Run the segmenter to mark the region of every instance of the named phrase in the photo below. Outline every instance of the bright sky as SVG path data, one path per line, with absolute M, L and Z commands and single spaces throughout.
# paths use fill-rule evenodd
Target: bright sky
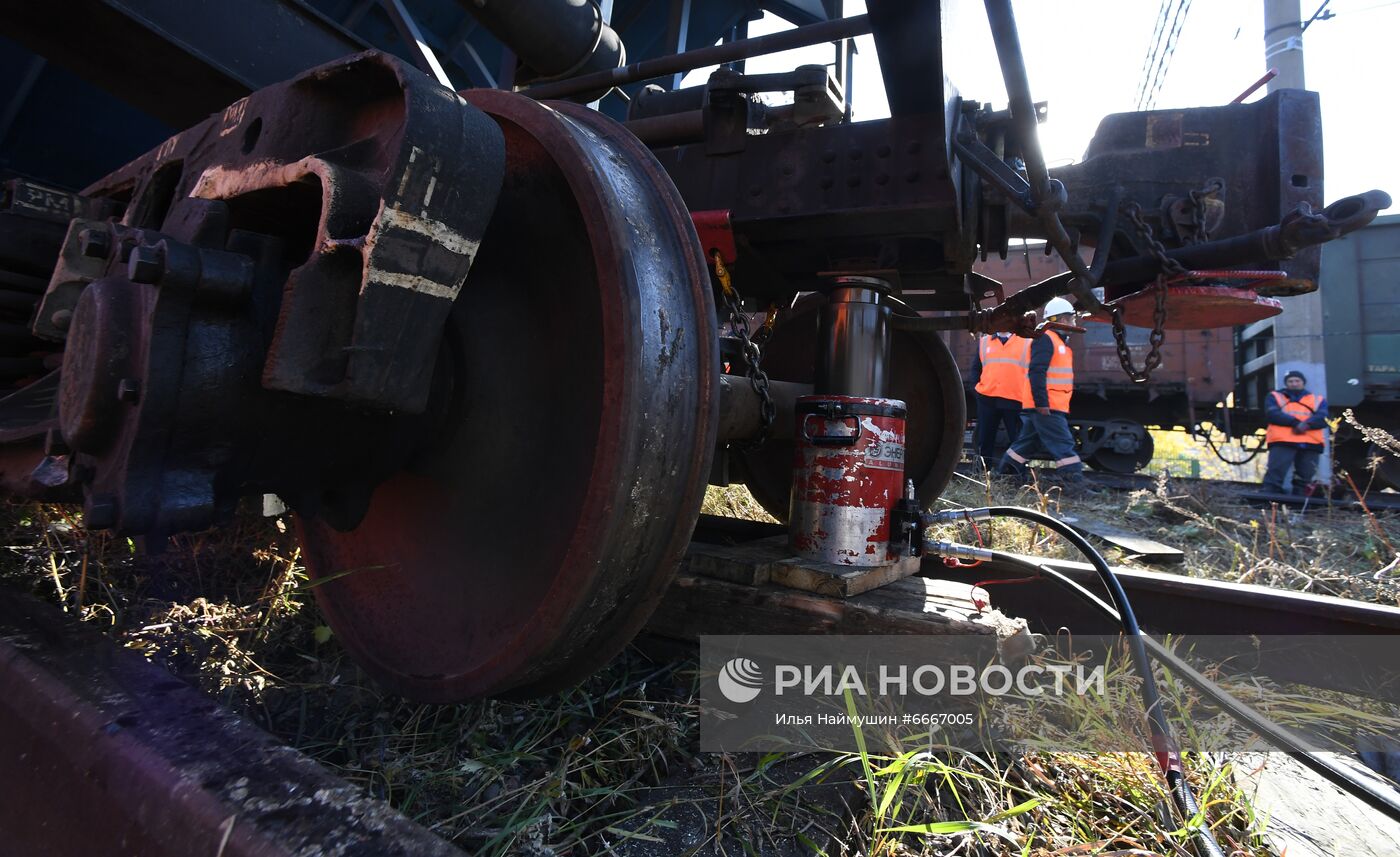
M 1018 0 L 1014 3 L 1034 100 L 1049 102 L 1049 121 L 1040 126 L 1042 145 L 1050 166 L 1072 162 L 1081 156 L 1102 116 L 1132 110 L 1159 9 L 1159 0 Z M 1400 76 L 1393 56 L 1400 47 L 1400 0 L 1332 0 L 1328 8 L 1336 17 L 1311 24 L 1304 37 L 1306 88 L 1320 92 L 1324 130 L 1324 190 L 1327 201 L 1378 187 L 1400 200 L 1400 115 L 1393 96 Z M 1267 71 L 1263 55 L 1263 0 L 1196 0 L 1191 5 L 1155 105 L 1157 109 L 1227 103 Z M 1004 107 L 1005 95 L 981 2 L 962 0 L 947 15 L 958 25 L 957 54 L 946 61 L 947 74 L 965 97 Z M 853 98 L 856 121 L 889 115 L 871 36 L 858 38 Z M 823 46 L 748 61 L 749 73 L 789 70 L 802 63 L 831 63 L 833 49 Z M 759 35 L 789 26 L 771 15 L 750 25 L 750 35 Z M 846 0 L 847 15 L 864 13 L 864 0 Z M 1322 0 L 1302 0 L 1302 18 L 1310 16 Z M 711 68 L 689 74 L 686 85 L 703 83 Z

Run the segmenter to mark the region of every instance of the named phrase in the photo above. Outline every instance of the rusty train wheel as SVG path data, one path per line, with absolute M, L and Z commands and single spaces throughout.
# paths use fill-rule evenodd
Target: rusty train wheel
M 1130 474 L 1138 472 L 1150 464 L 1155 452 L 1155 443 L 1151 434 L 1147 429 L 1134 421 L 1122 420 L 1108 420 L 1104 425 L 1090 429 L 1091 439 L 1096 440 L 1105 435 L 1111 435 L 1119 431 L 1125 431 L 1131 433 L 1141 433 L 1137 447 L 1129 452 L 1121 452 L 1106 444 L 1098 447 L 1093 453 L 1086 457 L 1086 461 L 1093 469 L 1118 474 Z
M 966 405 L 959 371 L 947 345 L 936 333 L 918 333 L 899 329 L 892 331 L 889 398 L 903 400 L 907 406 L 906 443 L 906 475 L 915 481 L 920 501 L 927 506 L 942 493 L 951 478 L 961 455 L 966 418 Z M 803 299 L 779 321 L 765 350 L 762 365 L 772 379 L 811 384 L 816 360 L 818 313 L 825 299 L 815 294 Z M 787 520 L 795 446 L 792 437 L 772 437 L 758 450 L 739 452 L 742 479 L 758 502 L 778 520 Z
M 508 147 L 505 186 L 477 259 L 454 307 L 434 383 L 444 411 L 437 445 L 411 468 L 378 487 L 362 524 L 348 533 L 308 519 L 299 525 L 319 604 L 344 647 L 382 684 L 409 697 L 438 702 L 505 693 L 527 695 L 566 686 L 606 663 L 637 633 L 665 591 L 698 516 L 716 433 L 718 360 L 710 284 L 699 245 L 680 197 L 648 151 L 616 123 L 568 103 L 545 105 L 500 91 L 470 91 L 463 96 L 502 125 Z
M 1351 424 L 1343 422 L 1332 439 L 1333 453 L 1337 464 L 1348 473 L 1363 491 L 1369 486 L 1376 489 L 1390 488 L 1400 490 L 1400 459 L 1377 443 L 1369 441 Z M 1393 436 L 1400 436 L 1400 421 L 1378 412 L 1380 406 L 1357 408 L 1356 418 L 1363 425 L 1384 431 Z

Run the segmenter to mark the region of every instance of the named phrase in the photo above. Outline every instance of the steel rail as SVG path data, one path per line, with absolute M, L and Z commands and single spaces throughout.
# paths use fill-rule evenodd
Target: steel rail
M 134 650 L 121 648 L 112 638 L 31 597 L 0 590 L 0 832 L 0 854 L 91 855 L 274 857 L 319 853 L 452 857 L 463 853 L 435 835 L 214 702 Z

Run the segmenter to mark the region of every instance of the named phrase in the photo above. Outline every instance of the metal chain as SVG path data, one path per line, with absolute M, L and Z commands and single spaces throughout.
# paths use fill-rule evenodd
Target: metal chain
M 1163 273 L 1175 276 L 1184 276 L 1188 270 L 1179 262 L 1168 255 L 1165 246 L 1155 236 L 1150 226 L 1143 218 L 1141 214 L 1141 207 L 1136 203 L 1128 203 L 1124 208 L 1124 212 L 1132 223 L 1148 247 L 1151 254 L 1158 261 Z
M 1142 369 L 1138 370 L 1134 364 L 1132 354 L 1126 339 L 1126 327 L 1123 321 L 1121 305 L 1110 307 L 1112 330 L 1118 357 L 1123 370 L 1134 383 L 1149 382 L 1152 372 L 1161 365 L 1161 348 L 1165 339 L 1166 307 L 1167 286 L 1165 281 L 1167 275 L 1184 276 L 1187 272 L 1183 265 L 1168 255 L 1165 247 L 1155 236 L 1149 224 L 1142 218 L 1140 205 L 1131 202 L 1123 208 L 1125 213 L 1147 245 L 1151 254 L 1156 258 L 1161 269 L 1152 287 L 1154 291 L 1154 303 L 1153 326 L 1149 334 L 1149 350 Z
M 1225 185 L 1221 179 L 1214 178 L 1207 181 L 1201 189 L 1189 191 L 1189 199 L 1192 207 L 1193 227 L 1193 233 L 1188 243 L 1197 244 L 1207 242 L 1210 237 L 1206 223 L 1206 210 L 1205 199 L 1223 190 Z
M 761 367 L 762 351 L 760 344 L 750 336 L 748 328 L 749 322 L 742 310 L 742 298 L 732 284 L 732 279 L 719 252 L 715 251 L 712 257 L 716 276 L 721 286 L 722 296 L 732 333 L 740 340 L 745 364 L 745 374 L 753 390 L 760 398 L 761 429 L 757 436 L 739 445 L 756 450 L 769 438 L 776 415 L 776 406 L 771 395 L 768 376 Z M 763 342 L 767 339 L 776 318 L 776 307 L 770 307 L 763 329 Z

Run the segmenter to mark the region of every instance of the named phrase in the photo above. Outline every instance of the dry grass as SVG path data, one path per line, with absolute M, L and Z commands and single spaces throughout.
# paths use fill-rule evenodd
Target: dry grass
M 480 854 L 826 854 L 953 855 L 1186 854 L 1186 839 L 1169 813 L 1155 765 L 1146 755 L 971 754 L 894 742 L 872 733 L 867 753 L 748 756 L 697 753 L 695 680 L 685 659 L 653 658 L 634 648 L 578 688 L 530 702 L 488 701 L 452 706 L 417 705 L 379 692 L 346 657 L 314 608 L 298 553 L 283 521 L 246 514 L 221 531 L 177 537 L 161 557 L 146 556 L 126 539 L 84 532 L 65 507 L 8 505 L 1 520 L 9 549 L 0 570 L 4 584 L 39 594 L 146 655 L 452 841 Z M 1074 507 L 1187 550 L 1187 572 L 1395 602 L 1394 565 L 1387 573 L 1383 542 L 1362 517 L 1339 514 L 1296 519 L 1289 514 L 1228 507 L 1198 489 L 1165 481 L 1155 490 L 1131 495 L 1091 492 L 1073 499 Z M 1212 802 L 1205 821 L 1240 854 L 1267 855 L 1259 837 L 1264 824 L 1229 777 L 1229 762 L 1212 756 L 1192 756 L 1188 762 L 1195 787 Z M 1058 488 L 1041 494 L 1003 481 L 958 479 L 944 500 L 951 504 L 1017 503 L 1070 508 Z M 1002 548 L 1068 556 L 1061 545 L 1030 528 L 998 521 L 984 536 Z M 742 487 L 710 491 L 706 512 L 766 518 Z M 1399 542 L 1394 519 L 1378 519 L 1380 532 Z
M 1366 514 L 1323 506 L 1304 512 L 1292 507 L 1254 507 L 1239 500 L 1237 494 L 1203 481 L 1181 480 L 1160 476 L 1151 488 L 1130 492 L 1095 487 L 1090 483 L 1068 490 L 1059 486 L 1039 487 L 1000 477 L 975 478 L 958 475 L 938 503 L 950 508 L 997 504 L 1032 506 L 1085 523 L 1099 522 L 1176 547 L 1187 555 L 1182 566 L 1153 568 L 1199 577 L 1258 584 L 1400 606 L 1400 568 L 1394 546 L 1400 545 L 1400 514 L 1389 512 Z M 988 542 L 1002 549 L 1076 559 L 1072 551 L 1047 533 L 1017 521 L 995 521 L 989 531 Z M 1129 567 L 1150 567 L 1120 549 L 1104 545 L 1109 561 Z M 946 535 L 961 539 L 967 535 L 949 529 Z

